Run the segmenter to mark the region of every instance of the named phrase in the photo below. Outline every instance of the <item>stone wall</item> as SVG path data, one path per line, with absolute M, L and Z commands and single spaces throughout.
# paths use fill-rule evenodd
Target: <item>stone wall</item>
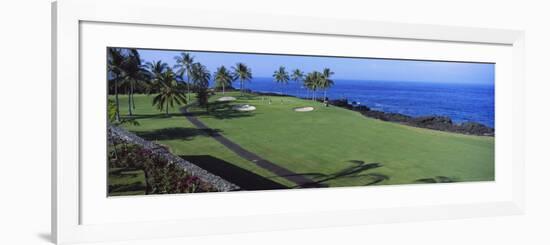
M 136 144 L 159 155 L 168 161 L 176 164 L 188 173 L 199 178 L 200 180 L 209 184 L 217 190 L 221 192 L 239 190 L 240 187 L 228 181 L 201 168 L 200 167 L 173 154 L 166 148 L 155 143 L 146 140 L 122 128 L 108 124 L 108 134 L 116 139 L 124 141 L 131 144 Z

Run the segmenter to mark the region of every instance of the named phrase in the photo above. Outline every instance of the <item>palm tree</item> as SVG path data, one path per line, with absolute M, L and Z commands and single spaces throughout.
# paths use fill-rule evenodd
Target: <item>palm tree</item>
M 184 73 L 187 77 L 187 96 L 188 102 L 190 99 L 190 92 L 191 72 L 192 66 L 194 63 L 194 57 L 190 54 L 186 52 L 182 52 L 180 56 L 173 57 L 176 59 L 176 64 L 173 68 L 179 68 L 177 72 L 183 78 Z
M 122 67 L 125 59 L 123 53 L 122 55 L 121 49 L 115 48 L 108 48 L 108 79 L 110 84 L 111 82 L 114 88 L 115 98 L 115 118 L 116 122 L 120 122 L 119 98 L 118 93 L 119 82 L 123 78 L 123 74 Z
M 203 106 L 207 105 L 208 101 L 208 95 L 207 91 L 209 86 L 209 81 L 211 78 L 210 72 L 208 71 L 207 67 L 203 65 L 200 63 L 194 63 L 191 68 L 191 79 L 193 80 L 194 84 L 194 85 L 197 89 L 197 95 L 199 103 L 199 105 Z
M 252 77 L 251 69 L 246 66 L 246 64 L 242 63 L 237 63 L 233 68 L 232 66 L 233 71 L 233 75 L 235 79 L 239 79 L 240 83 L 240 92 L 242 96 L 244 89 L 244 82 L 249 81 L 253 78 Z
M 174 103 L 181 105 L 187 102 L 185 96 L 185 92 L 180 83 L 176 81 L 174 73 L 169 67 L 166 72 L 160 74 L 158 79 L 161 85 L 160 90 L 158 95 L 153 98 L 153 104 L 161 111 L 165 110 L 165 115 L 168 116 L 168 111 L 169 107 L 174 107 Z
M 234 79 L 232 75 L 230 73 L 226 68 L 226 67 L 222 65 L 221 67 L 217 68 L 217 70 L 214 74 L 214 79 L 216 83 L 217 88 L 221 87 L 222 89 L 222 94 L 225 94 L 225 87 L 229 87 L 232 86 L 232 83 Z
M 205 65 L 203 65 L 200 63 L 194 63 L 191 68 L 190 76 L 195 86 L 200 87 L 208 88 L 209 82 L 209 81 L 211 77 L 210 73 Z
M 139 53 L 136 49 L 129 49 L 128 54 L 125 60 L 123 67 L 125 75 L 125 80 L 128 85 L 128 110 L 130 117 L 132 114 L 132 109 L 135 109 L 134 96 L 134 90 L 137 84 L 141 83 L 146 81 L 148 72 L 142 64 Z
M 286 84 L 288 84 L 289 79 L 290 79 L 289 75 L 286 71 L 284 66 L 280 66 L 278 70 L 274 71 L 273 77 L 277 83 L 281 84 L 281 95 L 284 95 L 284 93 L 283 89 Z
M 304 83 L 308 89 L 312 90 L 312 100 L 316 100 L 315 93 L 320 84 L 322 79 L 323 79 L 323 75 L 322 73 L 317 71 L 313 71 L 306 76 L 304 80 Z
M 324 96 L 323 100 L 326 100 L 327 97 L 326 92 L 327 94 L 327 89 L 333 86 L 334 85 L 334 81 L 329 78 L 335 73 L 328 68 L 324 68 L 322 74 L 322 78 L 320 81 L 319 87 L 324 89 Z
M 152 77 L 151 82 L 147 90 L 149 94 L 156 93 L 160 90 L 161 86 L 162 85 L 158 79 L 160 75 L 167 71 L 169 67 L 168 64 L 163 62 L 159 60 L 160 61 L 147 62 L 146 65 L 148 69 L 148 70 Z
M 161 74 L 166 72 L 169 67 L 168 68 L 168 64 L 159 60 L 160 61 L 147 62 L 146 65 L 148 69 L 155 77 L 161 75 Z
M 299 96 L 299 91 L 300 85 L 304 78 L 304 74 L 301 70 L 297 69 L 293 70 L 291 75 L 291 79 L 297 83 L 297 88 L 296 95 Z

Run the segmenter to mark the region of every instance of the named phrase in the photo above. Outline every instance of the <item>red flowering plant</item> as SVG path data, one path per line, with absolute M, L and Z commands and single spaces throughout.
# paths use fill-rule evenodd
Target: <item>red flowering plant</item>
M 154 152 L 139 145 L 133 144 L 128 144 L 122 141 L 113 141 L 109 148 L 110 152 L 109 157 L 109 168 L 125 168 L 140 169 L 144 172 L 146 189 L 144 194 L 163 194 L 182 193 L 209 192 L 214 190 L 209 184 L 202 181 L 199 178 L 188 173 L 175 163 L 168 161 L 159 154 L 154 153 Z

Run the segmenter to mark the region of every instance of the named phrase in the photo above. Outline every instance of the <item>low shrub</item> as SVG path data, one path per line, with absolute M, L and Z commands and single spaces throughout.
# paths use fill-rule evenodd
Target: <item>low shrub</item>
M 202 181 L 197 177 L 190 174 L 185 171 L 176 164 L 168 161 L 161 156 L 136 144 L 128 144 L 124 142 L 113 142 L 109 146 L 109 168 L 124 168 L 139 169 L 144 170 L 146 187 L 145 194 L 161 194 L 184 193 L 206 192 L 215 191 L 210 185 Z

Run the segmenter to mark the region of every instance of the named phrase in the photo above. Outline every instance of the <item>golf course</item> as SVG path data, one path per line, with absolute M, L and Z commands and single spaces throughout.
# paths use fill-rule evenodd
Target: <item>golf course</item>
M 493 181 L 495 176 L 494 99 L 494 64 L 411 60 L 401 61 L 380 59 L 285 55 L 204 51 L 187 51 L 123 48 L 109 47 L 107 51 L 108 179 L 108 195 L 139 195 L 252 190 L 263 190 L 486 181 Z
M 365 117 L 357 112 L 333 106 L 326 107 L 320 102 L 292 97 L 249 94 L 241 95 L 237 92 L 227 92 L 223 96 L 232 96 L 236 100 L 218 101 L 222 93 L 210 97 L 207 108 L 191 102 L 185 117 L 180 108 L 171 108 L 168 117 L 151 106 L 153 96 L 134 94 L 135 107 L 133 117 L 139 125 L 127 124 L 123 127 L 143 138 L 169 147 L 171 152 L 182 157 L 207 156 L 223 160 L 224 164 L 229 164 L 289 188 L 300 188 L 286 176 L 280 176 L 244 158 L 211 137 L 212 132 L 219 134 L 249 151 L 270 162 L 324 186 L 330 187 L 471 181 L 488 181 L 494 179 L 494 137 L 472 136 L 412 127 Z M 190 116 L 205 124 L 209 129 L 199 129 L 189 121 Z M 257 108 L 252 111 L 241 111 L 233 109 L 235 105 L 249 105 Z M 121 94 L 121 114 L 125 114 L 127 97 Z M 293 109 L 302 107 L 314 107 L 312 111 L 298 112 Z

